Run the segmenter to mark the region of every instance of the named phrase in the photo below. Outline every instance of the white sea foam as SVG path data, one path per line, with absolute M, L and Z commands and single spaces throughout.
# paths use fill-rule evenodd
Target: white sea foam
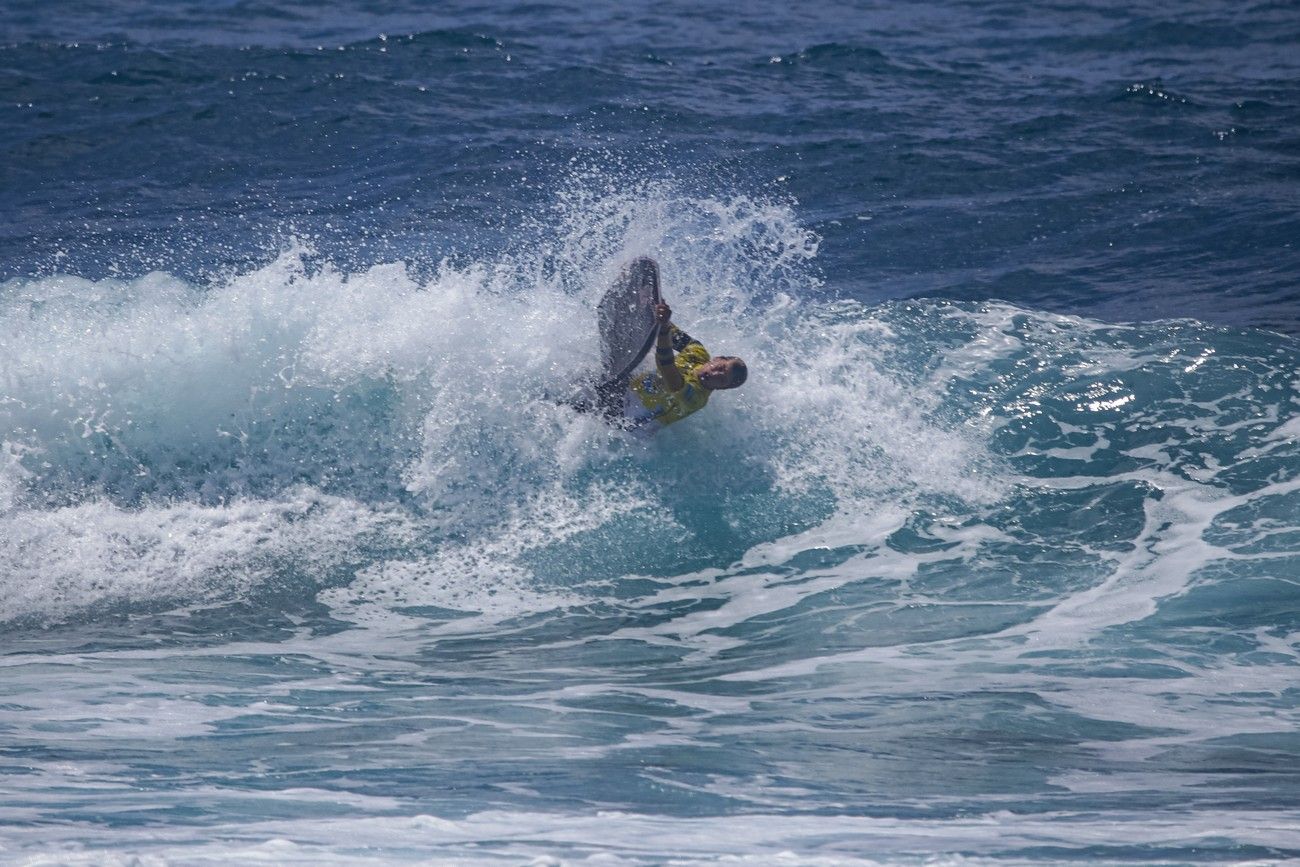
M 1040 314 L 998 304 L 816 302 L 809 262 L 817 243 L 783 206 L 746 199 L 679 201 L 652 189 L 650 208 L 618 196 L 571 194 L 539 237 L 493 263 L 445 264 L 419 279 L 399 262 L 345 275 L 298 248 L 262 268 L 199 288 L 164 275 L 95 283 L 59 278 L 8 284 L 0 476 L 0 619 L 23 624 L 136 612 L 220 619 L 223 604 L 249 601 L 275 628 L 122 647 L 113 640 L 44 651 L 38 637 L 3 661 L 13 687 L 0 721 L 17 745 L 72 748 L 89 736 L 117 747 L 123 761 L 38 760 L 0 804 L 0 818 L 20 827 L 56 810 L 66 831 L 54 839 L 23 828 L 5 838 L 8 854 L 64 862 L 140 859 L 298 863 L 455 859 L 469 863 L 746 863 L 859 863 L 866 846 L 885 861 L 998 859 L 1046 846 L 1087 855 L 1186 845 L 1296 847 L 1287 812 L 1131 810 L 1147 794 L 1226 798 L 1296 730 L 1289 696 L 1300 645 L 1288 621 L 1248 610 L 1231 630 L 1199 626 L 1239 612 L 1194 609 L 1258 584 L 1270 601 L 1294 586 L 1297 456 L 1292 372 L 1230 335 L 1183 323 L 1155 330 Z M 552 400 L 596 354 L 589 310 L 620 261 L 636 251 L 658 255 L 678 319 L 712 349 L 747 357 L 752 380 L 651 441 L 627 437 Z M 1008 742 L 1042 750 L 1012 793 L 967 795 L 934 782 L 975 751 L 998 763 Z M 109 792 L 117 809 L 149 817 L 199 809 L 205 836 L 163 821 L 143 847 L 110 822 L 82 821 L 66 790 Z M 929 818 L 847 815 L 905 764 Z M 608 811 L 610 774 L 663 803 L 701 805 L 693 819 Z M 470 815 L 437 786 L 463 778 L 464 756 L 490 757 Z M 131 755 L 173 751 L 194 763 L 154 786 Z M 561 813 L 480 809 L 485 802 L 527 805 L 560 789 L 580 805 Z M 372 782 L 427 772 L 416 792 Z M 1018 808 L 1040 796 L 1071 808 L 1028 813 Z M 1228 749 L 1246 758 L 1187 773 Z M 1127 801 L 1109 814 L 1095 805 L 1099 791 Z M 235 758 L 205 760 L 215 742 Z
M 538 581 L 556 591 L 558 575 L 538 575 L 521 561 L 585 533 L 588 552 L 618 543 L 630 516 L 664 534 L 691 533 L 689 510 L 715 507 L 742 535 L 754 517 L 801 511 L 820 519 L 870 508 L 875 501 L 951 496 L 989 502 L 1003 491 L 974 430 L 935 417 L 935 398 L 886 368 L 878 343 L 888 334 L 864 309 L 793 301 L 817 283 L 807 266 L 819 243 L 784 205 L 747 198 L 689 198 L 660 183 L 614 196 L 579 183 L 559 197 L 552 220 L 538 220 L 536 245 L 491 263 L 447 264 L 418 280 L 399 262 L 344 274 L 297 245 L 263 267 L 200 287 L 158 272 L 135 280 L 89 281 L 63 276 L 8 283 L 3 294 L 0 509 L 6 558 L 2 617 L 58 618 L 112 604 L 236 600 L 289 569 L 313 585 L 352 585 L 326 593 L 332 605 L 351 597 L 402 604 L 506 611 Z M 595 359 L 594 300 L 627 255 L 658 255 L 676 318 L 713 350 L 747 356 L 754 374 L 743 390 L 714 396 L 708 411 L 646 443 L 612 431 L 554 402 Z M 648 478 L 679 490 L 672 505 Z
M 188 841 L 184 832 L 166 828 L 153 829 L 148 843 L 131 847 L 141 858 L 198 863 L 368 864 L 426 862 L 430 859 L 465 865 L 534 864 L 696 865 L 725 863 L 784 864 L 830 867 L 912 863 L 965 865 L 1042 863 L 1040 858 L 1008 857 L 1007 852 L 1031 851 L 1044 843 L 1085 856 L 1098 847 L 1180 847 L 1200 841 L 1210 846 L 1226 837 L 1243 845 L 1284 851 L 1299 846 L 1296 811 L 1202 810 L 1150 810 L 1138 815 L 1062 811 L 1030 817 L 999 810 L 957 818 L 904 818 L 746 813 L 718 818 L 680 818 L 611 811 L 580 815 L 485 810 L 455 821 L 427 815 L 246 823 L 209 829 L 218 843 Z M 88 850 L 56 849 L 43 856 L 34 840 L 20 838 L 31 863 L 100 863 L 123 856 L 106 834 Z

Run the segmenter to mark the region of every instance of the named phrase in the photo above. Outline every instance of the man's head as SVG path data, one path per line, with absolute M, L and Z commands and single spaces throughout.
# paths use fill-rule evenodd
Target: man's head
M 697 367 L 696 372 L 702 385 L 709 390 L 720 390 L 738 387 L 747 380 L 747 366 L 741 358 L 733 356 L 717 356 Z

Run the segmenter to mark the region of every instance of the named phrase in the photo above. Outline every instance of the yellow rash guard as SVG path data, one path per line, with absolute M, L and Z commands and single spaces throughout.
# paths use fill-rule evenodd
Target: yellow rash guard
M 685 380 L 685 386 L 677 392 L 670 391 L 657 370 L 635 375 L 628 386 L 650 415 L 650 419 L 662 425 L 673 424 L 707 405 L 710 392 L 703 387 L 695 371 L 701 365 L 710 360 L 710 355 L 703 345 L 693 339 L 674 325 L 670 325 L 672 345 L 676 353 L 673 361 Z

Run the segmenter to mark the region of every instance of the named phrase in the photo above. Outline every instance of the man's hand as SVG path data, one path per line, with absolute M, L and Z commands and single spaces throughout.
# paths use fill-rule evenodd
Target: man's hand
M 670 323 L 672 312 L 668 304 L 661 302 L 656 307 L 656 320 L 661 329 L 661 333 L 666 330 Z

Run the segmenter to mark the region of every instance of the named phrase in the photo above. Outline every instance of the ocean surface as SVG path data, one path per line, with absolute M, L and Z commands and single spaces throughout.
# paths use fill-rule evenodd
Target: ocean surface
M 7 0 L 0 9 L 0 862 L 23 864 L 808 864 L 1270 863 L 1300 859 L 1300 7 L 1293 2 L 1013 3 L 386 2 Z M 597 364 L 594 305 L 622 262 L 654 255 L 677 320 L 714 352 L 746 357 L 750 382 L 650 440 L 612 430 L 554 399 Z

